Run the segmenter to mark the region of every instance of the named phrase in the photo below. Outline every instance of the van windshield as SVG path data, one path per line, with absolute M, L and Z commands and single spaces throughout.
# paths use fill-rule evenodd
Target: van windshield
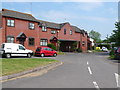
M 41 48 L 37 48 L 36 51 L 41 51 Z
M 5 46 L 5 44 L 2 44 L 1 48 L 4 48 Z

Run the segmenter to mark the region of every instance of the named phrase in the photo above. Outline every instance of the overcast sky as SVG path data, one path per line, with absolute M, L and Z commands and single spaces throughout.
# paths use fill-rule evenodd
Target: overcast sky
M 118 20 L 118 2 L 105 2 L 101 1 L 97 2 L 38 2 L 40 1 L 35 2 L 31 1 L 32 2 L 3 2 L 2 4 L 2 8 L 18 11 L 26 13 L 32 13 L 32 15 L 38 19 L 47 21 L 59 23 L 68 22 L 72 25 L 78 26 L 79 28 L 84 29 L 89 32 L 89 31 L 94 30 L 102 34 L 101 39 L 106 39 L 104 38 L 108 35 L 106 34 L 111 35 L 112 31 L 112 30 L 116 29 L 114 27 L 115 22 Z

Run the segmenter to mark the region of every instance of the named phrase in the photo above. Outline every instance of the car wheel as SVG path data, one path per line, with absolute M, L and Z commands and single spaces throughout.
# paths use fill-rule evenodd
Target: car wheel
M 31 56 L 31 54 L 26 55 L 28 56 L 29 59 Z
M 52 55 L 55 57 L 58 55 L 55 53 Z
M 41 56 L 42 57 L 46 56 L 42 53 Z
M 6 58 L 10 58 L 12 56 L 10 54 L 6 54 Z

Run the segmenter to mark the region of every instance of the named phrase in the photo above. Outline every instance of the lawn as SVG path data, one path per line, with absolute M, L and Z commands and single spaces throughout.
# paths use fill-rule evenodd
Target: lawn
M 30 70 L 30 69 L 42 66 L 56 62 L 59 62 L 57 60 L 49 59 L 43 59 L 41 58 L 37 59 L 33 58 L 27 59 L 29 58 L 22 59 L 24 58 L 20 59 L 21 58 L 18 59 L 15 58 L 11 59 L 0 59 L 0 67 L 2 67 L 2 76 L 8 75 L 21 72 L 23 71 Z

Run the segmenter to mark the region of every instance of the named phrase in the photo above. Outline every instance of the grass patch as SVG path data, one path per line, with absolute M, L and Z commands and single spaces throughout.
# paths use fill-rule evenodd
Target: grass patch
M 2 65 L 2 76 L 8 75 L 21 72 L 23 71 L 30 70 L 30 69 L 38 67 L 43 66 L 56 62 L 59 62 L 57 60 L 49 59 L 43 59 L 39 58 L 41 59 L 29 58 L 31 59 L 3 59 L 1 60 L 2 64 L 0 64 L 1 67 Z
M 65 53 L 63 52 L 58 51 L 58 53 L 57 51 L 58 55 L 65 55 Z

